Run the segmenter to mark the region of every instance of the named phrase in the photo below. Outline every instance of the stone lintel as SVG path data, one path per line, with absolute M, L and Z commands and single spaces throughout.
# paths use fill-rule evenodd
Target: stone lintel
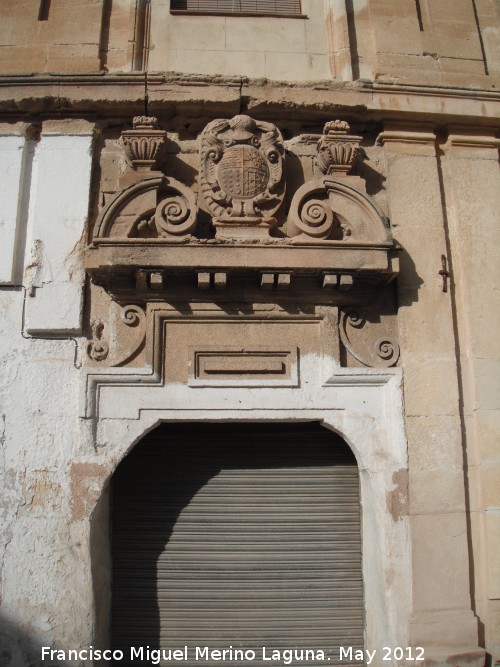
M 175 245 L 158 244 L 147 246 L 140 244 L 109 245 L 103 243 L 98 247 L 91 247 L 86 254 L 86 269 L 90 272 L 97 271 L 110 273 L 149 268 L 154 269 L 197 271 L 266 271 L 276 273 L 286 273 L 305 270 L 316 271 L 327 271 L 380 272 L 391 276 L 397 272 L 397 262 L 392 261 L 398 251 L 386 246 L 342 246 L 326 241 L 323 247 L 319 244 L 300 247 L 287 244 L 279 245 L 250 244 L 246 245 L 212 244 L 205 243 Z
M 18 122 L 13 121 L 11 122 L 6 121 L 4 122 L 0 122 L 0 137 L 9 136 L 26 136 L 26 132 L 29 125 L 28 123 L 22 121 Z
M 44 120 L 42 127 L 42 134 L 47 136 L 76 135 L 93 136 L 95 129 L 95 123 L 79 118 L 62 118 L 58 119 Z

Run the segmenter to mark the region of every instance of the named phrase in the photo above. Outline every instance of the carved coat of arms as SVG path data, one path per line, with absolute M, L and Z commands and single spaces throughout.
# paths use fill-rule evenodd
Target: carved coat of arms
M 253 225 L 260 225 L 264 223 L 271 227 L 274 221 L 273 216 L 283 201 L 285 189 L 283 170 L 284 145 L 279 131 L 272 123 L 258 122 L 245 115 L 239 115 L 230 120 L 216 120 L 207 125 L 201 137 L 201 188 L 207 207 L 214 217 L 214 224 Z

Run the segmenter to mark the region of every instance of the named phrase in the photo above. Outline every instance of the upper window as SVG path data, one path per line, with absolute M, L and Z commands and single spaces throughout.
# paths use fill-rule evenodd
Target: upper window
M 274 16 L 302 16 L 300 0 L 171 0 L 171 13 L 221 14 L 255 15 Z

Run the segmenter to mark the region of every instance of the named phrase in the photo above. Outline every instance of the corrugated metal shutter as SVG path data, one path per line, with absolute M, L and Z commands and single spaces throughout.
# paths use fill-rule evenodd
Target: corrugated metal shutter
M 171 0 L 171 10 L 199 12 L 209 12 L 225 14 L 230 13 L 259 14 L 282 14 L 301 15 L 301 9 L 300 0 Z
M 167 649 L 188 646 L 190 659 L 196 647 L 256 649 L 255 665 L 277 663 L 261 663 L 261 647 L 332 650 L 330 665 L 335 666 L 339 645 L 363 648 L 363 613 L 358 473 L 354 458 L 344 441 L 314 423 L 277 425 L 248 424 L 164 425 L 148 435 L 119 466 L 113 480 L 113 645 L 129 653 L 129 646 Z M 208 663 L 193 660 L 183 665 Z

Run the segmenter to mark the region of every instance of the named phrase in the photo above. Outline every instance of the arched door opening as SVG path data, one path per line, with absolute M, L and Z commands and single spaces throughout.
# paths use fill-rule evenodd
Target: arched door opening
M 255 665 L 259 665 L 276 650 L 323 650 L 332 667 L 336 664 L 339 644 L 362 649 L 364 624 L 359 489 L 357 462 L 345 441 L 315 422 L 303 423 L 230 423 L 162 424 L 143 439 L 117 468 L 112 481 L 112 556 L 113 570 L 112 645 L 124 651 L 126 665 L 131 647 L 170 650 L 187 648 L 187 665 L 211 663 L 200 651 L 231 648 L 255 651 Z M 242 664 L 233 654 L 227 653 L 223 665 Z M 309 666 L 323 662 L 308 659 Z

